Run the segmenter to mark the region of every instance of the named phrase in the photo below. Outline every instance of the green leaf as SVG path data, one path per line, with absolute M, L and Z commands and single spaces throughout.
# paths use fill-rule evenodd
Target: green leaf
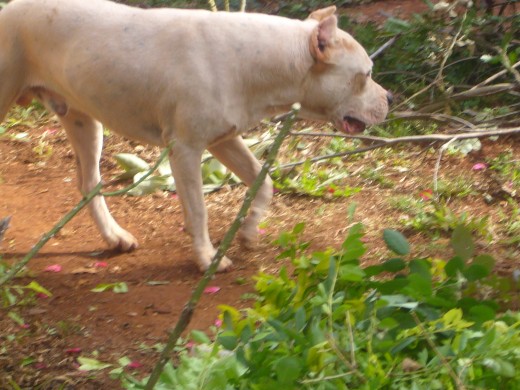
M 474 258 L 472 265 L 473 264 L 477 264 L 485 268 L 488 272 L 489 273 L 491 273 L 495 265 L 495 261 L 493 257 L 489 255 L 480 255 Z
M 79 370 L 86 371 L 96 371 L 105 369 L 111 367 L 112 365 L 108 363 L 104 363 L 95 359 L 81 356 L 77 358 L 77 359 L 80 364 Z
M 119 283 L 115 283 L 113 290 L 114 293 L 127 293 L 128 291 L 128 287 L 126 283 L 125 282 L 121 282 Z
M 457 256 L 449 260 L 445 267 L 445 271 L 448 277 L 455 277 L 457 276 L 457 272 L 462 272 L 462 269 L 463 271 L 465 265 L 464 260 L 460 257 Z
M 118 293 L 124 293 L 128 292 L 128 287 L 126 283 L 124 282 L 119 282 L 115 283 L 106 283 L 97 285 L 95 288 L 91 289 L 92 292 L 104 292 L 109 290 L 113 290 L 113 292 Z
M 463 225 L 458 225 L 454 230 L 452 234 L 451 241 L 451 245 L 456 255 L 460 257 L 461 259 L 466 260 L 473 257 L 475 248 L 471 233 L 469 229 Z
M 127 172 L 137 172 L 148 171 L 150 168 L 149 164 L 145 161 L 137 156 L 133 154 L 127 153 L 120 153 L 113 156 L 117 163 L 121 168 Z
M 8 312 L 8 317 L 18 324 L 18 325 L 22 326 L 26 323 L 25 322 L 21 316 L 18 313 L 11 311 Z
M 471 264 L 467 269 L 463 271 L 463 275 L 465 276 L 468 281 L 472 282 L 484 278 L 490 274 L 490 271 L 485 266 L 478 264 Z
M 383 238 L 388 248 L 398 255 L 407 255 L 410 251 L 410 247 L 408 242 L 404 236 L 399 232 L 395 230 L 391 229 L 385 229 L 383 232 Z
M 406 268 L 406 263 L 403 259 L 399 258 L 394 258 L 384 262 L 382 265 L 383 270 L 387 272 L 390 272 L 395 273 L 400 271 Z
M 190 336 L 192 340 L 199 344 L 209 344 L 211 341 L 207 335 L 207 334 L 199 330 L 193 330 L 190 332 Z
M 282 384 L 293 384 L 300 375 L 303 367 L 303 363 L 295 357 L 289 356 L 284 356 L 275 363 L 275 373 L 276 371 L 278 381 Z
M 341 257 L 341 261 L 345 262 L 358 259 L 365 253 L 366 249 L 364 245 L 361 240 L 364 234 L 362 224 L 358 223 L 350 228 L 348 235 L 342 245 L 343 251 Z
M 41 293 L 49 297 L 52 296 L 52 293 L 48 290 L 35 281 L 32 281 L 24 287 L 27 289 L 30 289 L 37 293 Z
M 490 306 L 486 305 L 481 304 L 483 305 L 476 305 L 472 307 L 471 308 L 469 312 L 470 316 L 469 316 L 471 320 L 481 323 L 495 319 L 496 313 Z
M 234 332 L 228 331 L 223 331 L 218 337 L 218 341 L 225 349 L 230 350 L 230 351 L 235 349 L 238 344 L 238 339 Z

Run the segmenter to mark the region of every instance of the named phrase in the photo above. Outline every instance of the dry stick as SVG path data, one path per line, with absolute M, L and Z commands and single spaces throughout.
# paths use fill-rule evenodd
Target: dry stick
M 12 266 L 8 273 L 5 274 L 0 280 L 0 286 L 1 286 L 13 278 L 39 251 L 49 240 L 53 237 L 82 209 L 95 197 L 99 195 L 104 196 L 111 196 L 120 195 L 126 193 L 133 188 L 137 186 L 154 172 L 172 148 L 174 142 L 171 142 L 162 152 L 156 164 L 151 168 L 136 182 L 120 190 L 106 193 L 101 193 L 102 184 L 101 182 L 91 191 L 69 212 L 47 233 L 43 235 L 41 239 L 37 243 L 26 255 L 22 260 Z
M 444 144 L 439 148 L 438 155 L 439 153 L 436 163 L 434 173 L 433 181 L 433 185 L 434 189 L 433 190 L 437 201 L 439 200 L 438 189 L 438 174 L 440 169 L 440 165 L 443 153 L 451 144 L 460 139 L 456 136 Z
M 486 85 L 500 77 L 506 74 L 509 70 L 507 69 L 503 69 L 480 83 L 471 88 L 470 91 Z M 520 64 L 520 60 L 513 65 L 512 64 L 511 69 L 516 69 Z
M 275 160 L 279 149 L 283 141 L 289 132 L 291 127 L 300 108 L 300 104 L 294 104 L 292 110 L 292 112 L 286 115 L 284 125 L 275 139 L 259 174 L 247 192 L 243 203 L 234 221 L 224 237 L 213 258 L 210 266 L 202 278 L 193 291 L 189 300 L 185 305 L 177 322 L 174 328 L 170 333 L 168 340 L 145 386 L 145 390 L 152 390 L 157 382 L 164 368 L 165 364 L 169 361 L 171 353 L 183 331 L 186 329 L 191 320 L 194 311 L 201 297 L 204 290 L 215 274 L 222 259 L 238 230 L 242 224 L 253 201 L 257 193 Z
M 384 51 L 394 44 L 401 34 L 397 34 L 385 43 L 374 52 L 370 55 L 370 59 L 373 60 L 380 56 Z
M 485 131 L 462 133 L 455 135 L 446 135 L 440 134 L 432 135 L 412 136 L 396 138 L 390 138 L 366 136 L 355 136 L 332 133 L 293 133 L 293 135 L 310 136 L 331 136 L 355 139 L 365 140 L 379 143 L 366 147 L 348 151 L 325 155 L 316 157 L 306 160 L 281 165 L 276 169 L 284 169 L 302 165 L 307 161 L 314 162 L 340 157 L 345 157 L 351 155 L 362 153 L 375 149 L 393 145 L 400 143 L 415 143 L 426 142 L 449 141 L 455 138 L 459 140 L 464 139 L 488 137 L 520 133 L 520 126 L 490 131 Z

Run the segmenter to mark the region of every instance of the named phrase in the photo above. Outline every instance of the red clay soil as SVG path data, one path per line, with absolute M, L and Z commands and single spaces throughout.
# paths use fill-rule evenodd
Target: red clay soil
M 108 200 L 109 206 L 117 221 L 140 240 L 140 247 L 133 252 L 124 254 L 107 251 L 87 212 L 83 211 L 46 245 L 28 265 L 29 277 L 18 279 L 17 284 L 24 285 L 33 279 L 53 293 L 52 297 L 40 299 L 20 311 L 27 326 L 20 326 L 6 317 L 0 319 L 0 338 L 15 337 L 4 352 L 0 346 L 0 387 L 7 386 L 6 381 L 11 375 L 19 385 L 28 387 L 57 388 L 57 383 L 69 383 L 67 388 L 96 389 L 119 388 L 118 382 L 109 380 L 104 373 L 91 377 L 77 370 L 76 354 L 90 356 L 95 352 L 99 360 L 114 363 L 119 357 L 127 356 L 144 364 L 139 370 L 143 374 L 149 371 L 157 356 L 150 346 L 166 340 L 166 331 L 174 324 L 193 288 L 201 276 L 191 259 L 190 239 L 183 231 L 183 221 L 179 200 L 168 193 L 143 197 L 116 197 Z M 80 200 L 76 186 L 74 158 L 63 131 L 52 123 L 31 131 L 30 142 L 15 141 L 6 137 L 0 138 L 0 218 L 12 216 L 11 223 L 0 246 L 1 259 L 10 262 L 22 258 L 45 232 L 49 231 L 55 223 Z M 372 233 L 367 236 L 369 248 L 383 247 L 379 232 L 388 219 L 384 214 L 385 198 L 391 192 L 376 185 L 368 185 L 353 198 L 329 200 L 277 194 L 268 215 L 268 224 L 257 248 L 247 252 L 234 243 L 228 255 L 235 261 L 232 271 L 216 276 L 211 285 L 221 287 L 216 294 L 204 294 L 189 329 L 207 330 L 217 320 L 219 303 L 244 307 L 248 302 L 242 295 L 252 291 L 254 283 L 251 277 L 259 271 L 274 272 L 282 265 L 276 259 L 277 249 L 272 243 L 280 231 L 291 229 L 298 222 L 306 222 L 305 239 L 312 240 L 315 250 L 341 244 L 349 225 L 346 211 L 353 200 L 358 203 L 357 215 Z M 241 203 L 244 189 L 240 187 L 221 191 L 207 196 L 211 236 L 217 244 L 231 223 Z M 350 8 L 364 18 L 387 18 L 387 12 L 399 17 L 425 8 L 421 1 L 390 1 Z M 397 185 L 392 191 L 407 193 L 418 192 L 417 182 L 431 173 L 435 157 L 421 155 L 408 174 L 392 173 Z M 110 156 L 119 152 L 137 152 L 144 157 L 158 154 L 111 135 L 107 142 L 102 163 L 103 176 L 108 182 L 118 171 Z M 90 292 L 97 284 L 127 282 L 129 290 L 126 294 Z M 53 154 L 43 159 L 34 150 L 45 131 Z M 443 167 L 453 172 L 471 171 L 472 159 Z M 479 199 L 471 205 L 475 214 L 487 214 L 487 206 Z M 61 273 L 45 272 L 47 266 L 61 265 Z M 22 368 L 20 361 L 31 356 L 37 361 Z M 492 154 L 509 145 L 491 145 L 489 149 Z M 513 145 L 517 154 L 520 150 L 517 140 Z M 360 160 L 359 165 L 372 162 Z

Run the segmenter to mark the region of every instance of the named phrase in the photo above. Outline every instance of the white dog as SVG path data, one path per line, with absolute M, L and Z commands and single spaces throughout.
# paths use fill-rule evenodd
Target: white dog
M 208 233 L 200 170 L 201 155 L 206 148 L 249 186 L 262 167 L 242 141 L 241 135 L 261 119 L 290 110 L 292 103 L 301 102 L 301 117 L 332 122 L 340 130 L 353 134 L 384 119 L 388 110 L 389 93 L 371 79 L 372 63 L 364 49 L 347 33 L 338 29 L 334 6 L 315 11 L 304 21 L 250 13 L 213 13 L 208 11 L 164 9 L 143 10 L 102 0 L 13 0 L 0 13 L 0 121 L 14 103 L 25 104 L 35 97 L 57 114 L 75 150 L 78 166 L 78 185 L 81 192 L 87 193 L 100 182 L 99 162 L 102 146 L 102 124 L 127 137 L 160 146 L 175 142 L 169 157 L 182 205 L 186 227 L 192 238 L 195 259 L 201 271 L 207 269 L 215 252 Z M 113 220 L 102 196 L 97 196 L 88 207 L 103 237 L 111 247 L 127 251 L 137 247 L 137 240 Z M 240 237 L 247 246 L 256 240 L 257 226 L 272 196 L 272 182 L 266 179 L 240 232 Z M 230 268 L 231 262 L 226 258 L 221 262 L 220 271 Z

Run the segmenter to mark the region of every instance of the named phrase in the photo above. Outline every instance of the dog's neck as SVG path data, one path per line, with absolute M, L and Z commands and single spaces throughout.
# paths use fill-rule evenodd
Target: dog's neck
M 293 34 L 288 36 L 286 31 L 283 41 L 276 42 L 276 50 L 270 53 L 273 57 L 272 61 L 264 60 L 262 64 L 257 66 L 258 70 L 245 81 L 245 88 L 254 93 L 246 93 L 245 96 L 251 96 L 255 98 L 254 105 L 260 109 L 263 117 L 276 115 L 289 111 L 292 105 L 297 102 L 302 102 L 305 95 L 305 81 L 315 64 L 309 48 L 309 37 L 316 24 L 311 21 L 301 22 L 300 28 L 293 29 Z M 280 50 L 288 54 L 280 58 Z M 268 47 L 265 52 L 269 53 Z M 255 118 L 255 121 L 262 118 Z

